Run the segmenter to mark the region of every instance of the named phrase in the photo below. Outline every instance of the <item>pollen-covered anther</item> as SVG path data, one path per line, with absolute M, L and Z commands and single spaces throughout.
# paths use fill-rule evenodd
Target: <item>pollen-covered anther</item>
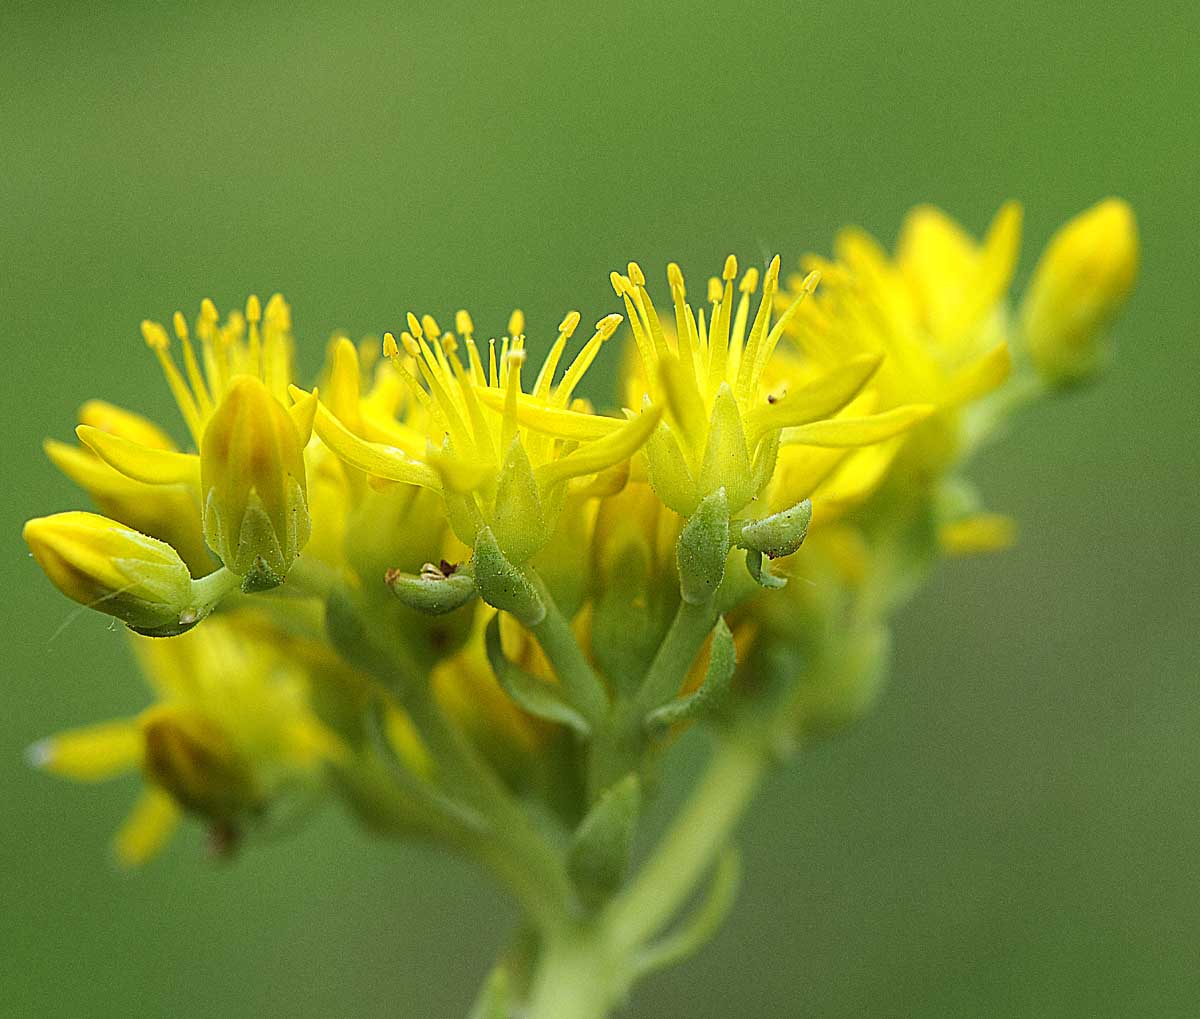
M 406 321 L 408 328 L 408 332 L 414 337 L 418 339 L 423 338 L 423 330 L 420 322 L 411 311 L 406 314 Z M 409 345 L 405 342 L 406 350 Z
M 508 326 L 508 336 L 516 338 L 524 335 L 526 324 L 524 313 L 519 309 L 514 309 L 509 319 Z
M 678 297 L 682 299 L 686 298 L 686 290 L 684 276 L 678 264 L 674 262 L 670 262 L 667 267 L 667 273 L 669 285 L 673 291 L 678 291 Z
M 257 295 L 252 294 L 247 298 L 245 314 L 246 318 L 249 323 L 256 324 L 260 322 L 262 318 L 262 312 L 261 303 Z
M 441 336 L 441 331 L 438 324 L 432 315 L 426 314 L 421 316 L 421 327 L 426 337 L 432 341 Z
M 731 281 L 736 278 L 738 270 L 738 263 L 735 255 L 731 254 L 726 259 L 723 270 L 722 278 L 727 281 Z
M 745 272 L 739 285 L 739 292 L 743 294 L 753 294 L 757 289 L 759 278 L 759 270 L 755 267 L 750 267 Z
M 637 262 L 632 261 L 628 263 L 627 270 L 629 279 L 633 285 L 638 287 L 645 286 L 646 282 L 646 278 L 641 268 Z
M 570 311 L 563 319 L 559 326 L 559 332 L 565 337 L 570 338 L 576 330 L 582 317 L 578 311 Z
M 395 336 L 390 332 L 386 332 L 383 338 L 382 347 L 384 356 L 390 359 L 396 359 L 399 355 L 399 348 Z
M 143 338 L 150 350 L 165 351 L 169 346 L 169 336 L 164 327 L 159 323 L 148 320 L 143 320 L 140 327 Z
M 623 320 L 622 316 L 618 314 L 610 314 L 597 322 L 595 326 L 596 331 L 602 340 L 608 340 L 616 331 Z
M 474 325 L 469 312 L 464 309 L 460 309 L 455 316 L 455 328 L 458 333 L 465 338 L 471 338 L 474 333 Z

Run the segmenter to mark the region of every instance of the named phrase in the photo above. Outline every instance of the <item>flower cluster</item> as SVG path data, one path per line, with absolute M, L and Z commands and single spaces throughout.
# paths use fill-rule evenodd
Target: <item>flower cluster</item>
M 893 255 L 857 228 L 839 234 L 832 256 L 740 269 L 734 256 L 691 297 L 682 270 L 671 263 L 659 302 L 637 262 L 610 276 L 618 307 L 578 343 L 579 312 L 568 312 L 534 373 L 523 314 L 514 311 L 505 335 L 482 342 L 465 310 L 446 331 L 432 315 L 407 314 L 404 329 L 361 344 L 335 336 L 315 388 L 295 384 L 291 309 L 279 295 L 224 318 L 205 300 L 194 322 L 142 323 L 189 433 L 185 450 L 143 416 L 95 400 L 81 408 L 77 446 L 49 440 L 46 452 L 104 514 L 71 511 L 29 521 L 24 536 L 47 577 L 69 597 L 126 623 L 156 699 L 136 718 L 73 729 L 35 745 L 31 759 L 50 772 L 88 781 L 139 770 L 146 789 L 115 843 L 121 861 L 145 861 L 183 813 L 203 820 L 222 851 L 324 800 L 339 800 L 375 833 L 431 841 L 478 860 L 511 889 L 540 935 L 547 978 L 488 991 L 555 1015 L 554 962 L 585 924 L 613 959 L 611 1001 L 644 972 L 680 955 L 689 934 L 659 937 L 726 845 L 737 810 L 708 801 L 627 881 L 632 832 L 667 745 L 690 727 L 705 727 L 730 754 L 706 796 L 744 787 L 781 752 L 849 723 L 870 703 L 885 669 L 889 616 L 942 556 L 1002 547 L 1012 539 L 1012 522 L 986 510 L 962 475 L 971 453 L 1025 402 L 1093 376 L 1104 363 L 1106 330 L 1134 284 L 1137 237 L 1129 207 L 1111 198 L 1068 223 L 1047 247 L 1019 304 L 1009 304 L 1020 244 L 1020 207 L 1002 206 L 981 242 L 933 207 L 910 212 Z M 628 338 L 618 410 L 599 413 L 579 389 L 603 344 Z M 718 863 L 710 893 L 719 900 L 730 869 Z

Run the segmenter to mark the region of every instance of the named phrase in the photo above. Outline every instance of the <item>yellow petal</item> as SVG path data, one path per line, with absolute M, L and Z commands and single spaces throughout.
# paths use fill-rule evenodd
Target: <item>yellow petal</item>
M 118 863 L 126 867 L 140 866 L 157 854 L 177 825 L 180 817 L 180 810 L 169 794 L 151 785 L 143 791 L 129 816 L 114 838 L 113 851 Z
M 318 405 L 313 426 L 321 440 L 348 464 L 374 476 L 440 491 L 441 487 L 438 473 L 427 465 L 414 460 L 398 448 L 365 441 L 354 434 L 322 405 Z M 293 397 L 297 393 L 293 386 Z
M 778 428 L 793 427 L 820 420 L 841 410 L 859 393 L 878 369 L 884 357 L 878 354 L 863 354 L 848 360 L 820 378 L 791 392 L 773 404 L 755 409 L 748 417 L 747 430 L 749 443 L 753 445 L 765 432 Z
M 820 421 L 784 430 L 783 443 L 793 445 L 808 445 L 826 447 L 849 447 L 870 445 L 901 434 L 927 418 L 937 409 L 931 404 L 909 404 L 882 413 L 858 418 L 842 418 Z
M 650 407 L 624 424 L 619 430 L 604 438 L 586 444 L 566 456 L 543 465 L 535 471 L 540 486 L 547 487 L 568 479 L 598 472 L 628 458 L 645 444 L 661 417 L 661 408 Z
M 198 484 L 200 471 L 199 456 L 152 448 L 88 425 L 80 425 L 75 429 L 78 438 L 106 463 L 129 478 L 149 484 Z
M 939 528 L 938 537 L 942 550 L 951 555 L 968 555 L 1002 550 L 1012 546 L 1016 537 L 1016 524 L 1010 517 L 993 513 L 980 513 L 969 517 L 944 524 Z
M 947 383 L 939 402 L 944 406 L 955 406 L 979 399 L 994 390 L 1006 380 L 1010 372 L 1012 362 L 1010 349 L 1006 341 L 1002 341 L 980 357 L 963 368 Z
M 33 765 L 52 774 L 81 781 L 101 781 L 139 768 L 142 757 L 142 737 L 136 722 L 129 720 L 117 720 L 88 726 L 62 732 L 38 742 L 29 748 L 28 757 Z
M 145 417 L 102 400 L 90 400 L 84 404 L 79 413 L 79 422 L 122 437 L 151 448 L 172 451 L 177 448 L 173 441 L 156 425 Z
M 516 400 L 516 415 L 519 423 L 533 430 L 558 437 L 585 441 L 603 438 L 619 430 L 625 424 L 620 419 L 584 413 L 553 406 L 533 396 L 518 394 Z M 498 389 L 476 387 L 475 391 L 481 403 L 497 411 L 503 411 L 505 402 L 505 391 Z

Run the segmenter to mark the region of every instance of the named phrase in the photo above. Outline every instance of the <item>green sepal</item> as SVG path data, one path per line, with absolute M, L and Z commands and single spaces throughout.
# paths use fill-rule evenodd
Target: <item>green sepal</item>
M 649 712 L 644 719 L 645 727 L 652 733 L 658 732 L 677 722 L 719 715 L 728 702 L 737 661 L 733 636 L 723 618 L 719 618 L 713 630 L 710 661 L 701 685 L 693 692 L 683 697 L 675 699 Z
M 490 528 L 482 527 L 475 538 L 473 564 L 476 587 L 484 601 L 496 608 L 510 613 L 525 626 L 535 626 L 545 618 L 546 607 L 540 595 L 526 575 L 504 556 Z
M 252 594 L 271 590 L 281 585 L 284 579 L 274 571 L 264 558 L 258 556 L 254 561 L 250 569 L 242 577 L 240 588 L 243 594 Z
M 773 590 L 783 588 L 787 583 L 787 578 L 778 576 L 771 573 L 769 568 L 763 560 L 762 552 L 749 548 L 746 553 L 746 564 L 749 574 L 761 587 Z
M 560 696 L 556 687 L 533 676 L 507 658 L 503 650 L 500 629 L 500 617 L 497 613 L 490 621 L 485 632 L 486 653 L 493 672 L 502 689 L 522 709 L 539 718 L 568 726 L 586 737 L 591 731 L 587 720 Z
M 679 572 L 681 596 L 688 604 L 702 604 L 712 597 L 724 577 L 726 560 L 730 547 L 730 532 L 729 509 L 724 486 L 702 501 L 683 527 L 677 543 L 677 563 Z
M 582 821 L 572 837 L 567 856 L 568 871 L 585 905 L 595 909 L 609 898 L 622 884 L 629 861 L 631 847 L 641 807 L 640 781 L 635 773 L 629 773 L 605 791 Z
M 743 524 L 736 542 L 739 547 L 754 551 L 773 559 L 790 555 L 796 552 L 804 542 L 812 516 L 812 500 L 806 499 L 792 507 L 761 519 L 748 521 Z
M 505 457 L 498 479 L 491 526 L 499 546 L 511 561 L 519 564 L 525 562 L 545 543 L 549 536 L 544 509 L 532 467 L 518 436 L 514 437 Z
M 441 615 L 455 610 L 465 605 L 477 595 L 474 577 L 464 569 L 443 577 L 417 575 L 396 570 L 389 570 L 385 577 L 385 583 L 399 601 L 410 608 L 428 615 Z

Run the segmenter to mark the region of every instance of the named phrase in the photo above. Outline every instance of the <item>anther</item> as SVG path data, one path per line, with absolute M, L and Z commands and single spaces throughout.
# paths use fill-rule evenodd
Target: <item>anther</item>
M 409 333 L 414 337 L 418 339 L 423 338 L 423 333 L 421 325 L 416 316 L 411 312 L 407 312 L 406 319 Z M 409 345 L 405 342 L 406 350 Z
M 460 335 L 469 336 L 474 333 L 474 326 L 470 314 L 464 309 L 457 312 L 455 318 L 455 329 Z
M 753 294 L 757 288 L 759 279 L 759 270 L 755 267 L 750 267 L 746 271 L 739 285 L 739 291 L 744 294 Z
M 733 280 L 737 275 L 737 261 L 736 256 L 731 254 L 726 259 L 723 272 L 723 279 L 729 281 Z
M 669 284 L 673 289 L 679 289 L 681 298 L 686 296 L 685 281 L 681 270 L 677 263 L 669 262 L 667 268 L 667 272 Z
M 166 350 L 169 346 L 169 338 L 165 329 L 158 323 L 147 320 L 143 320 L 141 324 L 141 333 L 148 347 L 154 350 Z
M 636 286 L 644 286 L 646 282 L 645 276 L 640 266 L 634 261 L 628 262 L 628 275 L 631 282 Z
M 525 330 L 525 317 L 523 313 L 520 309 L 514 309 L 509 319 L 508 326 L 508 334 L 512 337 L 516 337 L 524 334 Z
M 580 323 L 581 317 L 579 311 L 570 311 L 563 319 L 559 326 L 559 332 L 568 338 L 572 336 Z
M 399 349 L 394 335 L 390 332 L 385 332 L 383 339 L 383 352 L 384 356 L 390 359 L 399 356 Z
M 251 323 L 257 323 L 261 320 L 262 312 L 260 300 L 256 295 L 250 295 L 247 300 L 245 313 L 247 321 Z
M 421 317 L 421 325 L 426 337 L 431 340 L 435 339 L 441 335 L 441 331 L 435 319 L 430 314 L 426 314 Z
M 177 337 L 183 342 L 187 342 L 189 334 L 186 320 L 181 311 L 176 311 L 173 316 L 172 322 L 174 331 Z
M 623 320 L 622 316 L 618 314 L 610 314 L 597 322 L 595 328 L 602 341 L 610 338 L 615 332 Z

